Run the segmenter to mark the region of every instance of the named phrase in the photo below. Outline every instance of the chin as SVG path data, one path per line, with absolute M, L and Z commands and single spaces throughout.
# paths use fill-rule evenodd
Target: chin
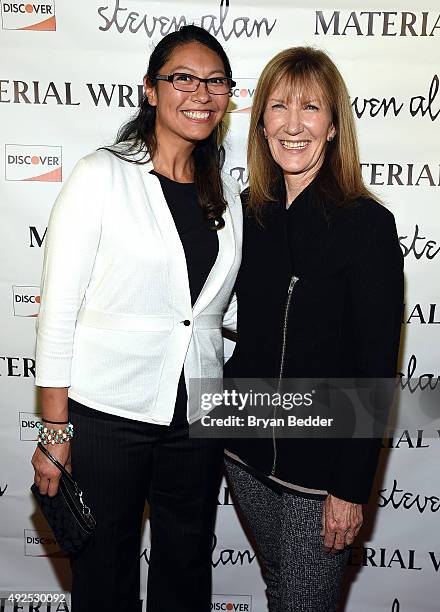
M 284 165 L 284 166 L 280 164 L 281 168 L 282 168 L 283 172 L 290 174 L 300 174 L 306 171 L 308 167 L 306 164 L 299 166 Z
M 200 130 L 195 130 L 191 133 L 187 133 L 184 137 L 189 140 L 196 141 L 202 141 L 208 138 L 211 134 L 214 128 L 210 129 L 207 129 L 202 131 Z

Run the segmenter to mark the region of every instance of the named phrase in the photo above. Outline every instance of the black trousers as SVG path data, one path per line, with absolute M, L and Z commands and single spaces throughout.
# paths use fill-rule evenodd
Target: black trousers
M 221 477 L 222 447 L 214 440 L 192 439 L 188 438 L 188 424 L 181 408 L 176 411 L 171 426 L 154 425 L 111 415 L 89 408 L 69 399 L 69 418 L 75 427 L 75 436 L 72 441 L 72 469 L 96 518 L 97 527 L 92 539 L 78 556 L 71 559 L 72 575 L 72 612 L 89 612 L 94 609 L 109 612 L 138 612 L 142 609 L 139 597 L 140 579 L 140 546 L 145 500 L 149 502 L 151 535 L 147 593 L 147 612 L 209 612 L 211 603 L 211 551 L 218 491 Z

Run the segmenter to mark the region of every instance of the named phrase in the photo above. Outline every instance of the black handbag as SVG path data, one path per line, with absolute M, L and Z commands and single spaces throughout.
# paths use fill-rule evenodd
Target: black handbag
M 90 538 L 96 526 L 96 522 L 89 507 L 84 503 L 83 494 L 77 483 L 56 458 L 47 450 L 43 444 L 38 443 L 38 447 L 58 468 L 62 474 L 59 483 L 59 488 L 55 496 L 42 495 L 35 483 L 31 486 L 31 490 L 37 501 L 51 529 L 60 548 L 69 554 L 76 554 L 82 550 Z

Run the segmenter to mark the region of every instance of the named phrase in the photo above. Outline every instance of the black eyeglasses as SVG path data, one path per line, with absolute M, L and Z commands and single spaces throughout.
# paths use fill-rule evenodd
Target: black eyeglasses
M 176 73 L 168 75 L 155 75 L 154 79 L 166 81 L 172 83 L 173 87 L 177 90 L 189 92 L 196 92 L 201 82 L 202 83 L 206 83 L 207 89 L 209 93 L 216 95 L 228 94 L 232 88 L 237 84 L 232 78 L 226 77 L 218 77 L 202 78 L 186 73 Z

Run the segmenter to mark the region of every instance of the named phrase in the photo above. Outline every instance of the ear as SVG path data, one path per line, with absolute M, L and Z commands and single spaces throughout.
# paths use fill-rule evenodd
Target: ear
M 144 91 L 150 105 L 153 106 L 157 106 L 157 95 L 156 86 L 152 85 L 148 76 L 145 76 L 143 81 Z
M 327 140 L 329 142 L 331 142 L 334 138 L 336 134 L 336 130 L 333 124 L 332 123 L 328 131 Z

